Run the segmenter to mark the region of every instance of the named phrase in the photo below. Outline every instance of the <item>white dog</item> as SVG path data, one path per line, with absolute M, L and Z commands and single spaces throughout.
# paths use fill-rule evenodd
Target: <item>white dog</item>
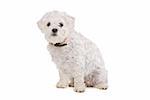
M 89 87 L 95 87 L 99 89 L 107 89 L 107 72 L 105 68 L 104 67 L 104 63 L 99 50 L 96 46 L 96 45 L 86 38 L 79 33 L 74 30 L 74 18 L 70 16 L 63 12 L 53 11 L 54 12 L 49 12 L 44 15 L 40 21 L 38 21 L 38 26 L 42 32 L 43 34 L 44 32 L 45 37 L 48 42 L 49 43 L 47 47 L 52 57 L 52 59 L 55 63 L 56 64 L 59 71 L 60 79 L 56 86 L 59 88 L 64 88 L 68 86 L 74 86 L 74 91 L 79 92 L 84 92 L 86 86 Z

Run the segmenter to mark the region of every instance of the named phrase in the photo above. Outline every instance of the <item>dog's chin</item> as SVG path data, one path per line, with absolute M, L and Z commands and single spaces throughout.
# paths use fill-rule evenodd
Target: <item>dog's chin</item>
M 45 39 L 46 39 L 48 43 L 57 44 L 55 43 L 60 43 L 64 42 L 65 38 L 66 40 L 67 34 L 63 33 L 59 33 L 57 34 L 61 34 L 63 35 L 51 36 L 52 33 L 48 34 L 45 35 Z
M 48 40 L 47 39 L 48 42 L 53 44 L 65 42 L 64 41 L 65 38 L 53 37 L 51 38 Z

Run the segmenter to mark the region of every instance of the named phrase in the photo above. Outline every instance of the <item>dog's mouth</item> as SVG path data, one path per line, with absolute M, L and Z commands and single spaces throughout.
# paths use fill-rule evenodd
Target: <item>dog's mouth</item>
M 66 38 L 64 38 L 60 36 L 50 36 L 47 38 L 46 36 L 46 40 L 50 43 L 54 44 L 59 43 L 63 43 L 65 39 Z

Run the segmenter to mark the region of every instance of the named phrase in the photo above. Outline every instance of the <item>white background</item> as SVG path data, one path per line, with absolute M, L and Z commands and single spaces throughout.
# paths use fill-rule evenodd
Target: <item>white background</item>
M 146 100 L 150 99 L 150 39 L 150 4 L 149 0 L 1 0 L 0 3 L 0 100 L 51 100 L 56 99 L 89 100 L 93 99 L 98 100 L 130 100 L 128 99 L 135 100 L 140 99 Z M 90 88 L 86 89 L 85 93 L 81 94 L 73 92 L 73 88 L 61 89 L 57 89 L 55 85 L 59 78 L 57 70 L 55 66 L 51 61 L 51 58 L 46 48 L 47 43 L 45 40 L 43 35 L 38 28 L 36 23 L 45 13 L 54 10 L 64 11 L 76 18 L 75 29 L 80 32 L 85 36 L 95 42 L 100 49 L 103 55 L 109 74 L 109 89 L 106 91 Z

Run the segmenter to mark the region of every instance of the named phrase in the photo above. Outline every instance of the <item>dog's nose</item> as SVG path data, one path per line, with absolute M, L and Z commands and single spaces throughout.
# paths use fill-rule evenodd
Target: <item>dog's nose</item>
M 58 30 L 59 29 L 53 28 L 52 31 L 54 33 L 56 33 Z

